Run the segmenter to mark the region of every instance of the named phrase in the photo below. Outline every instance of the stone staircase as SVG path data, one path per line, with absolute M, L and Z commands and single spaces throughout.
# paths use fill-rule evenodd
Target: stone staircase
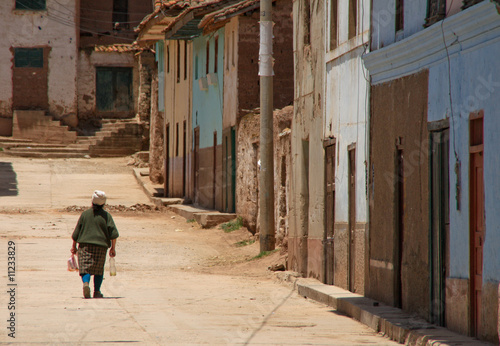
M 141 124 L 134 120 L 103 120 L 101 128 L 92 136 L 77 136 L 75 143 L 65 144 L 56 144 L 38 143 L 33 139 L 18 139 L 6 137 L 0 138 L 0 148 L 3 148 L 4 153 L 12 156 L 46 158 L 72 158 L 95 157 L 117 157 L 130 155 L 142 149 L 142 140 L 143 128 Z

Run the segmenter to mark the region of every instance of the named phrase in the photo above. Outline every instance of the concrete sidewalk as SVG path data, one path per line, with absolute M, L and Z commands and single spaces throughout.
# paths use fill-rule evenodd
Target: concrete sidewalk
M 230 221 L 236 218 L 238 215 L 231 213 L 222 213 L 218 211 L 199 207 L 192 205 L 186 205 L 183 198 L 168 198 L 162 197 L 164 189 L 162 185 L 152 183 L 149 178 L 149 168 L 134 168 L 134 175 L 147 196 L 156 206 L 163 206 L 183 217 L 187 220 L 195 220 L 204 228 L 210 228 L 222 223 Z
M 289 272 L 276 273 L 280 281 L 293 283 L 299 294 L 304 297 L 324 304 L 331 307 L 337 311 L 363 323 L 375 331 L 384 335 L 393 340 L 402 344 L 416 346 L 457 345 L 492 345 L 451 331 L 445 328 L 431 324 L 420 318 L 404 312 L 400 309 L 386 305 L 369 298 L 348 291 L 335 286 L 323 284 L 314 279 L 299 278 Z

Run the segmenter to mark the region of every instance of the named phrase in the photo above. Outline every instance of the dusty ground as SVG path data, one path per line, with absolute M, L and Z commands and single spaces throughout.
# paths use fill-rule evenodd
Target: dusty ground
M 248 231 L 242 230 L 226 233 L 219 229 L 204 229 L 168 211 L 146 207 L 149 203 L 135 181 L 125 159 L 101 160 L 31 160 L 0 157 L 0 199 L 0 277 L 0 343 L 36 344 L 119 345 L 125 343 L 152 345 L 359 345 L 369 344 L 388 345 L 392 343 L 359 323 L 337 313 L 329 308 L 298 296 L 293 287 L 278 283 L 267 267 L 283 260 L 278 251 L 265 258 L 252 260 L 259 252 L 259 243 L 238 247 L 237 242 L 253 239 Z M 76 273 L 67 271 L 66 264 L 71 244 L 70 237 L 82 207 L 88 206 L 92 190 L 98 187 L 108 193 L 111 211 L 120 232 L 117 248 L 117 276 L 110 278 L 107 266 L 102 291 L 106 299 L 83 299 L 81 280 Z M 7 265 L 9 241 L 15 244 L 15 281 L 9 281 Z M 15 338 L 9 337 L 9 312 L 15 312 Z M 15 284 L 14 311 L 7 310 L 12 297 L 6 292 Z

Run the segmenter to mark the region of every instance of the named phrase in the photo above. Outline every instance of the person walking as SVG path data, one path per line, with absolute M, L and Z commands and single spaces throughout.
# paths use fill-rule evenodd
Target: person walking
M 92 208 L 88 209 L 81 214 L 74 231 L 72 235 L 73 243 L 71 250 L 71 254 L 78 254 L 78 259 L 79 271 L 83 284 L 83 292 L 84 298 L 91 298 L 90 283 L 91 274 L 94 276 L 94 298 L 104 298 L 100 290 L 103 279 L 105 261 L 108 248 L 110 257 L 116 257 L 116 242 L 119 235 L 118 231 L 111 214 L 104 210 L 103 207 L 106 202 L 106 196 L 103 191 L 95 190 L 92 196 Z

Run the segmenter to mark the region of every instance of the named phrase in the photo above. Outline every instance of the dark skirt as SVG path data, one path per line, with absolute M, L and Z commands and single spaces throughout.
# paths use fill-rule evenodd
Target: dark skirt
M 80 274 L 103 275 L 107 251 L 106 247 L 90 244 L 79 244 L 78 253 L 78 258 L 79 272 Z

